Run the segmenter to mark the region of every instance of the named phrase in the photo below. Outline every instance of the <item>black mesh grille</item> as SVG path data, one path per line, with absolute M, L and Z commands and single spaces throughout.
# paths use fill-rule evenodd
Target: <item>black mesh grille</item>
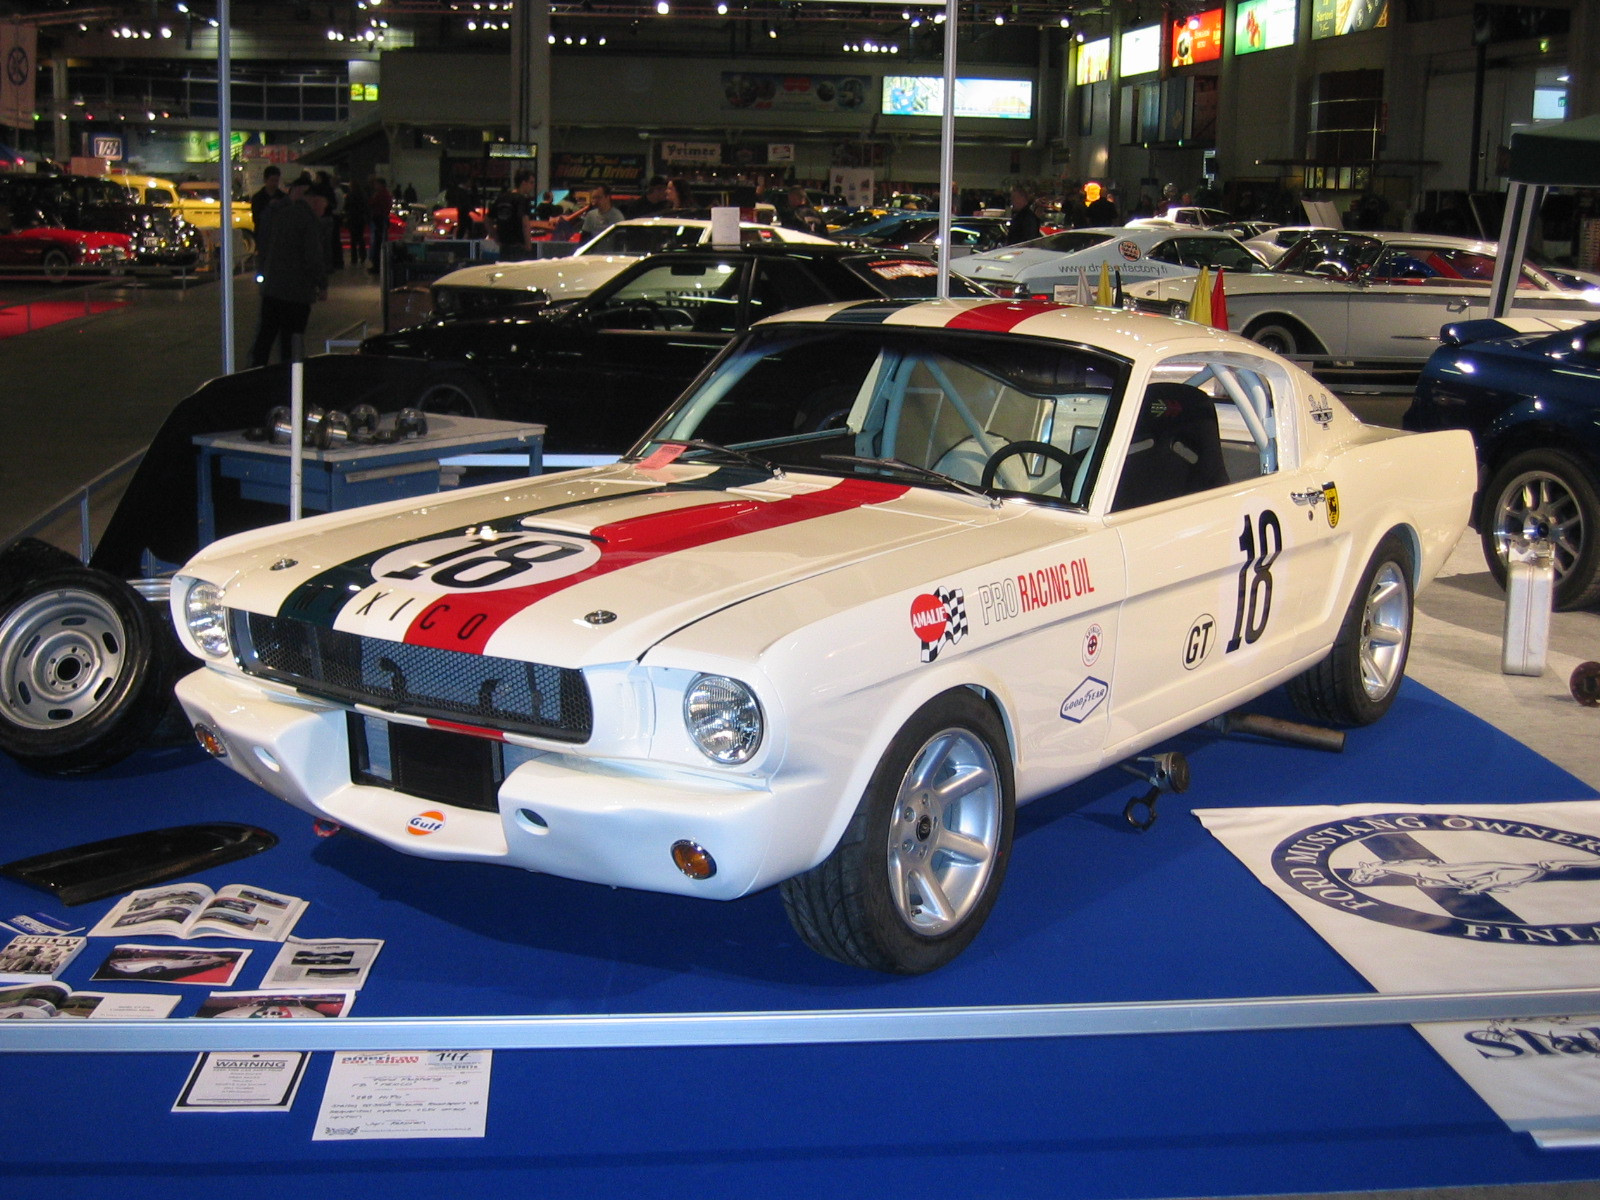
M 586 682 L 577 670 L 364 637 L 287 618 L 232 611 L 231 624 L 242 667 L 250 674 L 285 682 L 322 697 L 568 741 L 585 741 L 592 732 L 592 711 Z

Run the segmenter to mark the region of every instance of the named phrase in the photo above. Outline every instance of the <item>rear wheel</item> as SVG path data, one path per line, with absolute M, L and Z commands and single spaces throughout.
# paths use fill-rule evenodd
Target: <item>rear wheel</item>
M 1554 604 L 1559 610 L 1585 607 L 1600 599 L 1600 497 L 1583 463 L 1561 450 L 1539 449 L 1516 454 L 1496 472 L 1484 493 L 1484 503 L 1479 522 L 1483 553 L 1492 574 L 1503 588 L 1507 572 L 1503 541 L 1509 536 L 1548 539 L 1554 553 L 1555 584 Z
M 487 390 L 477 378 L 465 372 L 453 372 L 433 378 L 422 388 L 412 405 L 425 413 L 471 417 L 490 417 L 494 414 Z
M 1378 545 L 1354 593 L 1337 638 L 1326 659 L 1289 682 L 1290 696 L 1301 713 L 1311 719 L 1346 725 L 1367 725 L 1381 718 L 1391 706 L 1403 679 L 1412 631 L 1414 560 L 1408 541 L 1399 531 L 1391 531 Z
M 781 885 L 786 910 L 800 937 L 817 952 L 845 963 L 901 974 L 924 974 L 952 960 L 972 941 L 994 905 L 1009 859 L 1015 808 L 1012 767 L 1004 732 L 994 711 L 970 690 L 957 689 L 934 698 L 914 714 L 887 748 L 839 845 L 823 863 Z
M 1299 352 L 1299 340 L 1296 332 L 1291 325 L 1280 319 L 1268 318 L 1246 330 L 1245 336 L 1271 352 L 1286 356 L 1291 356 Z

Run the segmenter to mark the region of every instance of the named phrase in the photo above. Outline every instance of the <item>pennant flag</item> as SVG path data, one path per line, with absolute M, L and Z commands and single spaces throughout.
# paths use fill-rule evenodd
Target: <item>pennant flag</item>
M 1112 295 L 1108 267 L 1103 261 L 1101 264 L 1095 303 L 1100 306 L 1110 306 L 1112 302 Z
M 1229 326 L 1224 285 L 1224 270 L 1219 266 L 1211 298 L 1211 312 L 1213 325 L 1220 330 L 1228 331 Z
M 1092 304 L 1091 290 L 1088 280 L 1088 268 L 1082 266 L 1078 269 L 1077 292 L 1077 303 L 1086 306 Z
M 1114 271 L 1114 284 L 1115 288 L 1114 303 L 1117 308 L 1125 308 L 1125 298 L 1120 267 Z
M 1208 268 L 1202 267 L 1196 279 L 1193 293 L 1189 302 L 1187 317 L 1190 321 L 1209 325 L 1211 321 L 1211 283 Z

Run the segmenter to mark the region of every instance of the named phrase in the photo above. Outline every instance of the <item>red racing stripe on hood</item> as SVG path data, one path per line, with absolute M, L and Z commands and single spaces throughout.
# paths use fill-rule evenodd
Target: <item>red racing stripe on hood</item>
M 753 533 L 775 529 L 899 498 L 909 490 L 908 486 L 869 480 L 845 480 L 823 491 L 768 501 L 739 499 L 644 516 L 596 527 L 592 533 L 601 546 L 600 559 L 587 569 L 566 577 L 522 588 L 493 591 L 451 593 L 429 605 L 412 621 L 403 639 L 405 643 L 482 654 L 489 639 L 508 619 L 553 594 L 603 575 L 668 555 Z
M 1024 320 L 1043 313 L 1058 310 L 1061 306 L 1048 301 L 1016 301 L 1012 302 L 999 302 L 969 309 L 952 318 L 946 325 L 947 329 L 991 332 L 1008 332 Z

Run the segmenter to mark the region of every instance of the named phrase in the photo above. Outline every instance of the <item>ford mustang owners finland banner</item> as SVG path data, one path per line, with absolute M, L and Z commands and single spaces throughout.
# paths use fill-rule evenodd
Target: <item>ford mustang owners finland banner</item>
M 1518 805 L 1366 805 L 1196 810 L 1195 815 L 1259 880 L 1283 899 L 1380 992 L 1519 989 L 1600 985 L 1600 801 L 1576 801 Z M 1418 1025 L 1416 1029 L 1512 1128 L 1529 1132 L 1543 1148 L 1600 1145 L 1600 1014 L 1565 1017 Z

